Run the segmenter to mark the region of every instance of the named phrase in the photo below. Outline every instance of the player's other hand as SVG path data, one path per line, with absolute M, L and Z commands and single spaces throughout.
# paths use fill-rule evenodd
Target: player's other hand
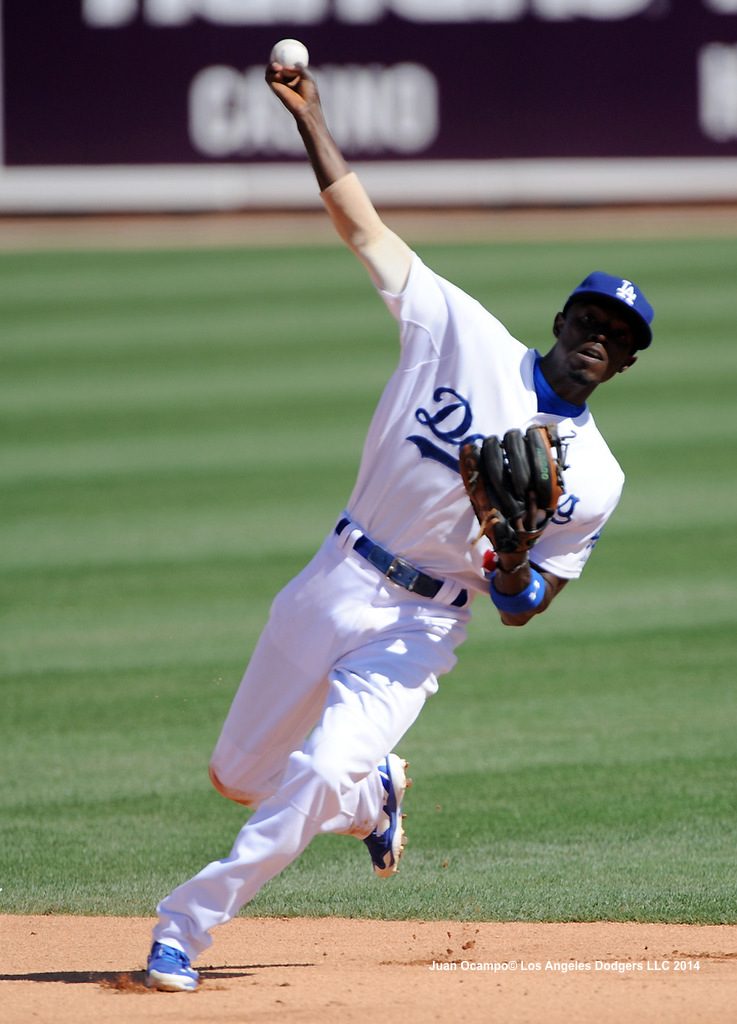
M 296 117 L 304 114 L 309 108 L 321 106 L 315 80 L 307 69 L 301 66 L 287 67 L 276 62 L 272 62 L 267 65 L 265 76 L 266 81 L 272 90 L 287 109 Z

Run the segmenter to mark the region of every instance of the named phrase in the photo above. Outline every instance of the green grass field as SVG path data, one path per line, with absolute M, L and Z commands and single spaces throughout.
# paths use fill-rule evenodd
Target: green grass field
M 350 493 L 366 426 L 396 353 L 396 328 L 350 255 L 338 249 L 26 253 L 0 255 L 2 478 L 2 687 L 0 913 L 152 914 L 159 896 L 229 848 L 243 814 L 208 787 L 207 758 L 274 593 L 312 554 Z M 408 800 L 410 843 L 401 875 L 388 885 L 373 880 L 361 843 L 325 836 L 257 898 L 246 913 L 485 919 L 737 921 L 737 700 L 735 696 L 737 436 L 736 239 L 672 241 L 420 246 L 426 261 L 491 307 L 519 338 L 545 349 L 561 298 L 593 267 L 625 273 L 644 285 L 657 308 L 656 342 L 634 369 L 593 397 L 596 418 L 629 476 L 625 497 L 585 573 L 542 618 L 522 631 L 504 630 L 481 600 L 459 664 L 402 745 L 417 783 Z

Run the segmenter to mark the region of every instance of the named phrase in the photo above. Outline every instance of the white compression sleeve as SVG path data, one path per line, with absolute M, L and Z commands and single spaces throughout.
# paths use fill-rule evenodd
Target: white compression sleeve
M 382 290 L 394 294 L 400 293 L 407 282 L 413 253 L 407 244 L 386 226 L 381 219 L 355 173 L 351 172 L 336 181 L 321 193 L 321 197 L 339 236 L 366 266 L 376 286 Z

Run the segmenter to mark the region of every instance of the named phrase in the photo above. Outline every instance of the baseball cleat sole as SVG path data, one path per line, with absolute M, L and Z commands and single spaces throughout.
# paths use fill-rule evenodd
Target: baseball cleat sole
M 387 796 L 383 811 L 388 823 L 381 833 L 375 832 L 364 841 L 368 847 L 371 854 L 374 874 L 381 878 L 389 878 L 396 874 L 407 842 L 407 838 L 403 824 L 406 815 L 402 813 L 402 803 L 407 789 L 411 787 L 413 781 L 406 776 L 409 763 L 395 754 L 390 754 L 387 758 L 384 766 L 380 769 Z
M 170 975 L 155 971 L 149 971 L 145 979 L 145 984 L 147 988 L 165 992 L 192 992 L 197 990 L 199 982 L 189 978 L 183 978 L 177 975 Z

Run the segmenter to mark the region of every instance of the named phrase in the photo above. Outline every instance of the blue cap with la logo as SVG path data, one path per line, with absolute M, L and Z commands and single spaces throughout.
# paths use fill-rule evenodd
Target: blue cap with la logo
M 588 275 L 571 294 L 566 303 L 566 307 L 574 300 L 586 295 L 606 297 L 622 304 L 630 313 L 637 329 L 637 347 L 641 349 L 647 348 L 652 343 L 652 333 L 651 326 L 654 316 L 653 308 L 638 287 L 629 279 L 618 277 L 599 271 L 595 271 Z

